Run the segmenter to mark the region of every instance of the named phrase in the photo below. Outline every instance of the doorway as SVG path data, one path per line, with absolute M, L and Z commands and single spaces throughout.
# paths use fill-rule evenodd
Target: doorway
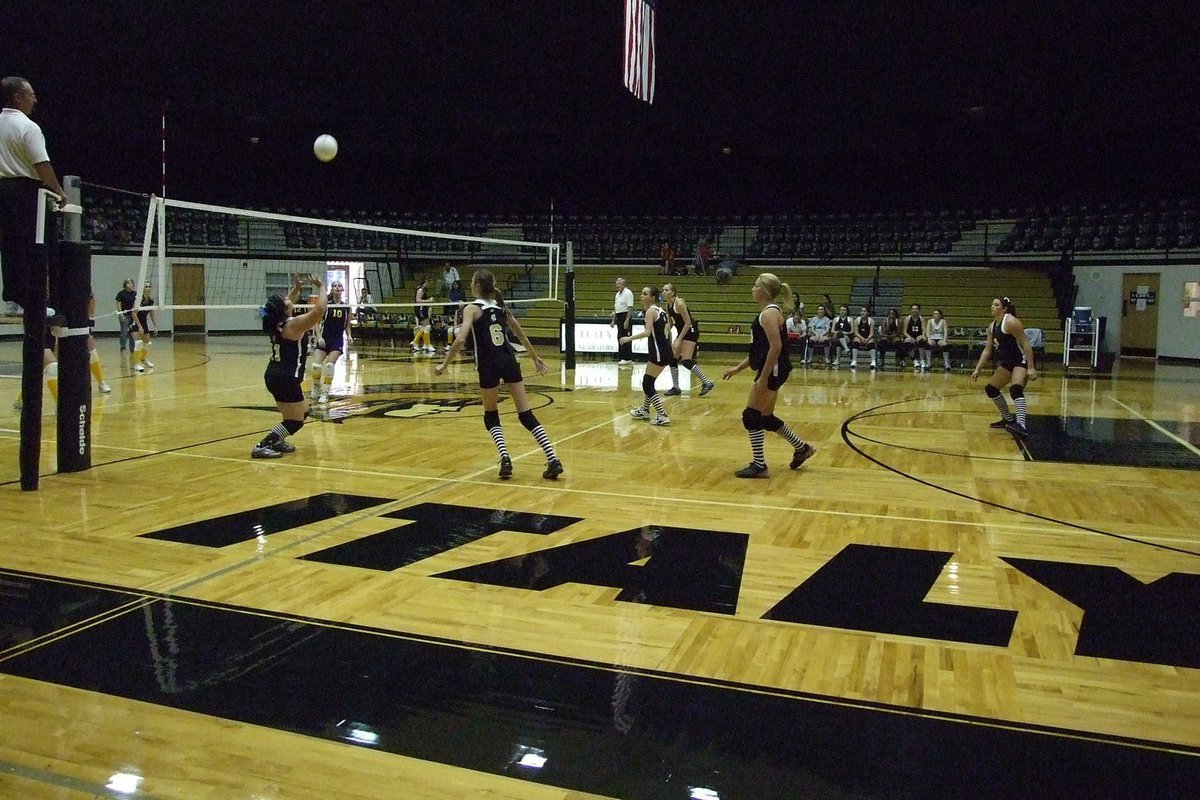
M 205 269 L 203 264 L 196 263 L 190 264 L 174 263 L 172 267 L 173 295 L 175 304 L 183 306 L 202 306 L 205 302 Z M 176 308 L 173 314 L 173 333 L 206 333 L 206 317 L 204 308 L 188 309 Z

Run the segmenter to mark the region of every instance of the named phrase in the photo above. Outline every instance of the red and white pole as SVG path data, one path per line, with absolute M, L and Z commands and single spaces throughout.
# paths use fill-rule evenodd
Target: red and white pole
M 166 119 L 167 103 L 163 103 L 161 113 L 161 178 L 160 197 L 166 198 Z

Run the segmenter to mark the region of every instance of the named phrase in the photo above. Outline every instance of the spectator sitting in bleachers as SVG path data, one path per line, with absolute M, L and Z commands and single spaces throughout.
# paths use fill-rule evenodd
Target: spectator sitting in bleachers
M 942 355 L 944 363 L 944 369 L 947 373 L 951 370 L 950 351 L 950 343 L 948 333 L 949 329 L 940 309 L 935 309 L 931 318 L 926 323 L 926 337 L 930 350 L 935 356 L 938 352 Z M 928 359 L 925 366 L 928 368 Z
M 849 354 L 851 337 L 853 332 L 854 324 L 848 315 L 848 307 L 843 305 L 839 307 L 839 314 L 832 322 L 832 334 L 834 353 L 832 363 L 834 367 L 838 366 L 840 355 L 843 351 Z
M 860 316 L 855 322 L 850 344 L 851 348 L 851 360 L 850 365 L 851 369 L 856 369 L 858 352 L 864 350 L 869 351 L 871 360 L 870 369 L 875 370 L 877 366 L 876 361 L 876 335 L 874 319 L 870 315 L 868 307 L 863 305 L 860 310 Z
M 828 364 L 830 360 L 830 352 L 832 340 L 831 335 L 832 321 L 829 316 L 827 306 L 821 303 L 818 307 L 817 315 L 808 321 L 808 351 L 806 355 L 805 364 L 811 364 L 812 352 L 817 349 L 821 349 L 824 363 Z
M 709 262 L 712 256 L 712 249 L 710 244 L 707 239 L 703 239 L 698 242 L 695 256 L 693 262 L 694 271 L 698 275 L 706 275 Z
M 913 303 L 910 309 L 910 314 L 904 321 L 904 344 L 907 351 L 913 353 L 913 363 L 914 371 L 928 368 L 930 358 L 928 343 L 925 332 L 925 320 L 922 315 L 920 304 Z
M 898 368 L 905 351 L 899 314 L 897 308 L 890 308 L 880 327 L 877 348 L 879 355 L 879 366 L 883 368 L 886 354 L 890 351 L 895 353 L 895 361 Z
M 664 275 L 674 275 L 676 253 L 672 245 L 665 241 L 660 244 L 660 259 L 661 273 Z M 687 273 L 685 268 L 683 274 Z
M 791 349 L 795 352 L 801 363 L 806 363 L 808 356 L 807 348 L 808 344 L 807 322 L 804 317 L 804 303 L 798 303 L 792 315 L 786 322 L 787 335 Z

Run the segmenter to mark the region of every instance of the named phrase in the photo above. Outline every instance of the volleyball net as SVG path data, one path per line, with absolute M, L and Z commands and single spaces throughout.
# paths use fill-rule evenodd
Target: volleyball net
M 416 306 L 416 288 L 426 279 L 428 296 L 436 308 L 451 301 L 447 268 L 457 271 L 466 301 L 472 300 L 470 281 L 475 269 L 489 269 L 510 305 L 559 302 L 560 248 L 558 244 L 527 241 L 520 225 L 497 226 L 469 217 L 439 222 L 443 230 L 420 230 L 394 224 L 400 217 L 377 214 L 367 222 L 351 213 L 325 217 L 219 206 L 151 196 L 146 201 L 137 290 L 149 284 L 153 308 L 173 312 L 176 329 L 191 311 L 254 312 L 271 294 L 287 294 L 295 274 L 317 274 L 327 283 L 337 280 L 344 286 L 343 303 L 355 310 L 364 307 L 380 312 L 408 313 Z

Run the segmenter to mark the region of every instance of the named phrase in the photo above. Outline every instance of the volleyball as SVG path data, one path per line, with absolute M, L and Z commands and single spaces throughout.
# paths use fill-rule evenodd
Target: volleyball
M 313 147 L 314 153 L 319 160 L 323 162 L 329 162 L 336 156 L 338 149 L 337 141 L 333 136 L 326 134 L 322 134 L 316 138 Z

